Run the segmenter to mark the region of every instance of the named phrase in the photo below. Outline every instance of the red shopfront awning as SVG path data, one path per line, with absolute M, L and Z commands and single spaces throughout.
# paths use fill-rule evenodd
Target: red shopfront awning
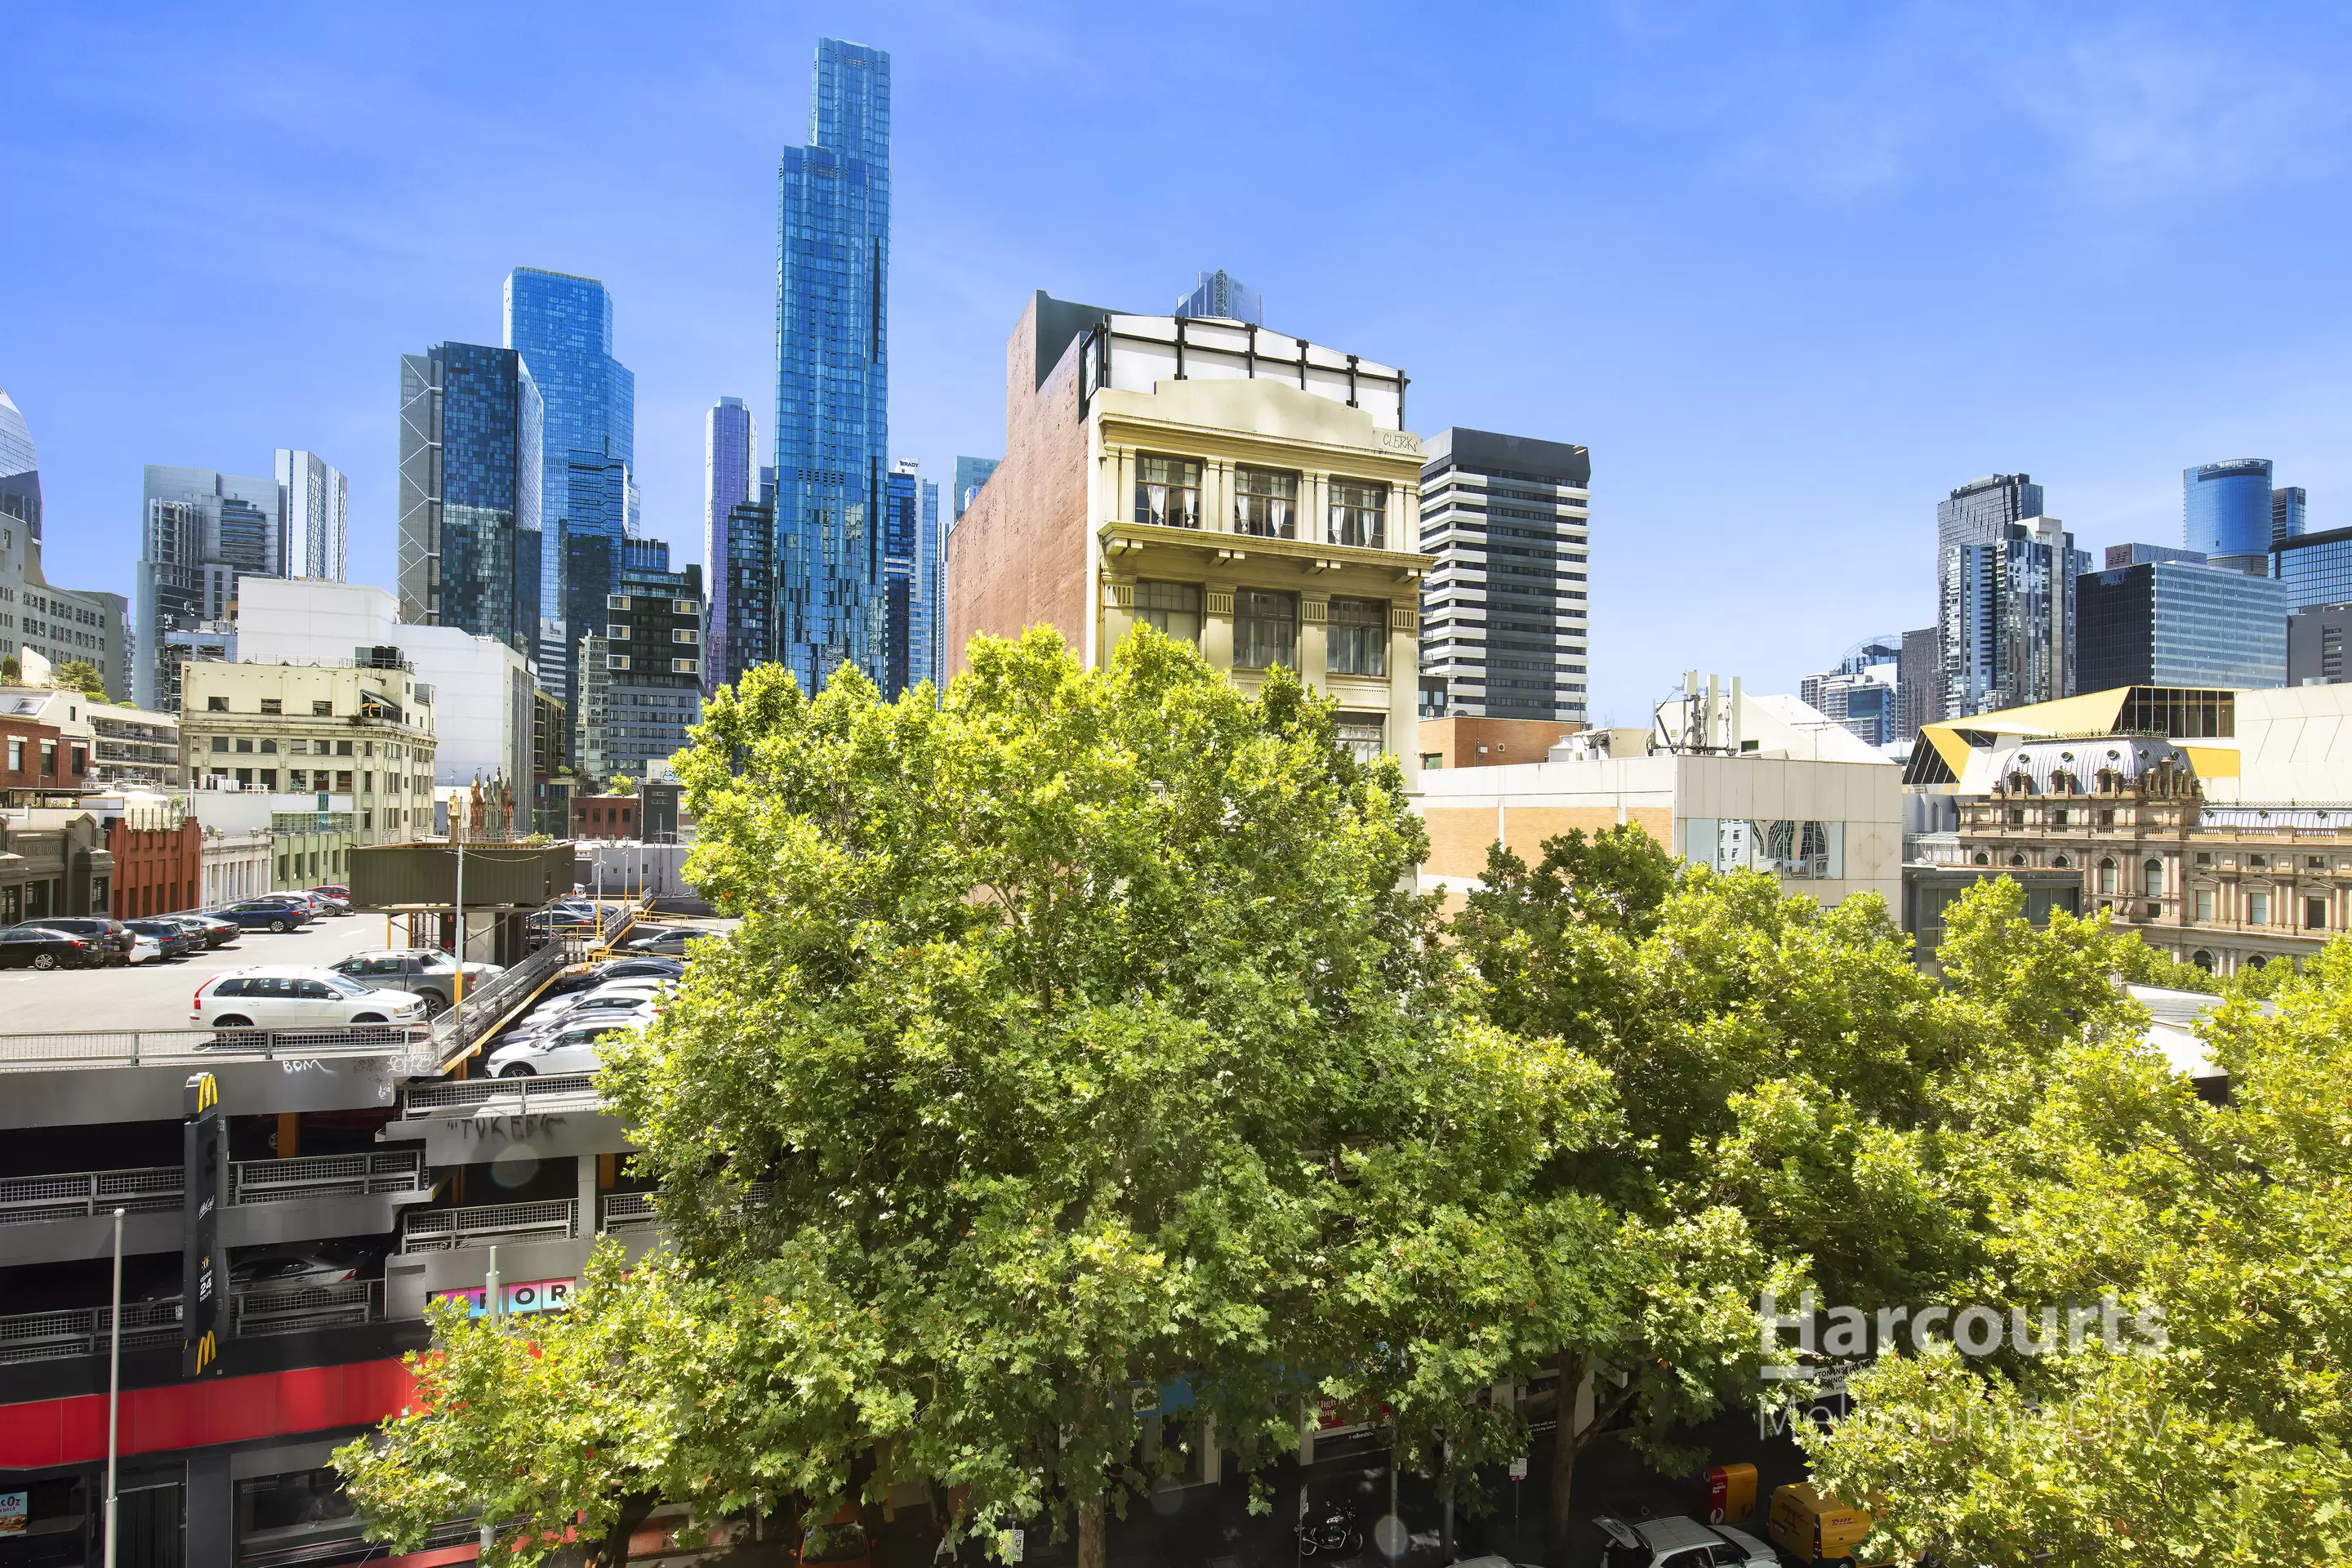
M 414 1382 L 399 1360 L 392 1359 L 127 1390 L 121 1396 L 119 1453 L 129 1456 L 263 1439 L 373 1424 L 395 1412 L 411 1397 Z M 103 1394 L 0 1405 L 0 1469 L 36 1469 L 105 1459 L 108 1403 Z

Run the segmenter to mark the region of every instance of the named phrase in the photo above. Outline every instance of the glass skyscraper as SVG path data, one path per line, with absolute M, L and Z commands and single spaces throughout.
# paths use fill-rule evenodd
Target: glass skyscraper
M 723 554 L 713 557 L 709 641 L 705 670 L 705 690 L 736 683 L 750 667 L 773 661 L 776 532 L 774 469 L 761 465 L 757 497 L 730 506 L 722 537 Z M 725 583 L 723 610 L 718 583 Z
M 2242 458 L 2194 466 L 2184 470 L 2184 545 L 2219 563 L 2237 564 L 2242 570 L 2261 561 L 2273 543 L 2273 463 L 2268 459 Z
M 41 508 L 37 450 L 23 415 L 4 389 L 0 389 L 0 514 L 15 518 L 25 526 L 29 537 L 37 542 L 41 538 Z
M 602 534 L 618 541 L 627 530 L 634 453 L 634 374 L 614 359 L 612 297 L 600 280 L 521 266 L 510 271 L 504 287 L 504 346 L 520 353 L 539 390 L 544 409 L 541 486 L 546 548 L 541 563 L 537 599 L 545 623 L 534 631 L 540 685 L 565 700 L 572 689 L 577 636 L 569 630 L 580 594 L 600 601 L 612 588 L 610 579 L 585 584 L 574 595 L 567 582 L 566 532 Z
M 1195 288 L 1177 301 L 1173 313 L 1179 316 L 1227 319 L 1257 325 L 1264 324 L 1264 303 L 1262 294 L 1233 279 L 1222 269 L 1199 272 Z
M 706 692 L 732 679 L 727 672 L 730 659 L 728 633 L 730 622 L 730 519 L 735 509 L 751 500 L 753 417 L 740 397 L 722 397 L 706 415 L 704 522 L 704 557 L 710 578 L 709 638 L 703 668 Z
M 2088 692 L 2131 685 L 2221 688 L 2277 687 L 2286 679 L 2288 594 L 2284 583 L 2228 568 L 2176 560 L 2151 560 L 2083 577 L 2078 593 L 2078 689 Z
M 845 659 L 880 683 L 886 672 L 881 517 L 887 458 L 887 309 L 889 237 L 889 58 L 883 50 L 823 38 L 817 47 L 808 145 L 784 149 L 780 163 L 777 314 L 778 377 L 774 437 L 778 544 L 775 656 L 812 692 Z
M 2300 537 L 2305 531 L 2307 496 L 2304 487 L 2281 487 L 2272 490 L 2272 542 L 2274 547 L 2287 539 Z
M 940 624 L 939 490 L 936 482 L 921 480 L 918 463 L 902 458 L 887 480 L 884 537 L 885 621 L 885 676 L 879 682 L 886 696 L 893 699 L 919 682 L 940 680 L 938 636 Z
M 337 582 L 345 581 L 348 552 L 348 483 L 344 474 L 310 451 L 276 449 L 275 471 L 285 538 L 285 575 Z
M 2271 576 L 2285 584 L 2290 611 L 2352 602 L 2352 529 L 2338 529 L 2286 539 L 2270 552 Z
M 2075 579 L 2090 563 L 2053 520 L 2043 520 L 2044 489 L 2023 473 L 1989 475 L 1956 488 L 1937 505 L 1940 700 L 1933 705 L 1940 718 L 1951 719 L 2054 698 L 2071 693 Z
M 506 642 L 528 658 L 537 654 L 542 568 L 543 406 L 532 373 L 516 350 L 446 342 L 420 355 L 402 355 L 397 570 L 402 620 L 414 624 L 454 626 Z
M 955 461 L 951 503 L 950 530 L 953 521 L 960 521 L 976 499 L 981 489 L 1001 463 L 1001 458 L 959 456 Z

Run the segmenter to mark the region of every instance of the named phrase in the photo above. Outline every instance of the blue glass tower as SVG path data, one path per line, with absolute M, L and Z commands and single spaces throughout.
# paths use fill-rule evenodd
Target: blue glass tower
M 917 463 L 902 458 L 887 479 L 883 539 L 885 604 L 885 676 L 878 683 L 891 699 L 922 681 L 939 681 L 940 571 L 939 486 L 921 479 Z
M 954 471 L 951 521 L 960 520 L 976 499 L 981 489 L 1001 463 L 1001 458 L 959 456 L 956 459 Z
M 2263 561 L 2273 543 L 2273 463 L 2267 459 L 2244 458 L 2200 465 L 2184 469 L 2184 545 L 2217 563 L 2244 565 Z
M 634 374 L 613 358 L 613 307 L 610 293 L 595 279 L 531 268 L 516 268 L 505 281 L 505 345 L 521 355 L 540 390 L 544 411 L 541 483 L 546 542 L 538 590 L 543 624 L 536 631 L 541 686 L 566 700 L 573 689 L 576 638 L 569 633 L 577 595 L 567 582 L 567 533 L 602 533 L 618 541 L 625 531 L 629 470 L 634 465 Z M 601 603 L 610 582 L 583 585 Z
M 446 342 L 420 355 L 402 355 L 398 496 L 398 583 L 402 618 L 414 624 L 454 626 L 506 642 L 526 655 L 533 652 L 541 607 L 543 404 L 529 365 L 512 350 Z
M 775 656 L 813 692 L 843 660 L 855 662 L 880 685 L 887 673 L 881 529 L 887 459 L 887 290 L 889 237 L 889 58 L 883 50 L 823 38 L 817 45 L 809 145 L 784 149 L 780 164 L 777 315 Z

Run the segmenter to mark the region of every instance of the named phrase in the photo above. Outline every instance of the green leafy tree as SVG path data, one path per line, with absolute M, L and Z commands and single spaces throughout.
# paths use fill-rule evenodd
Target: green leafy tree
M 52 683 L 55 688 L 79 690 L 92 700 L 107 701 L 107 693 L 102 674 L 94 663 L 87 660 L 76 659 L 66 661 L 55 667 L 52 675 Z
M 1465 1008 L 1406 887 L 1426 844 L 1393 763 L 1360 764 L 1336 738 L 1330 710 L 1282 670 L 1245 695 L 1185 647 L 1144 629 L 1122 642 L 1110 670 L 1084 669 L 1051 632 L 972 643 L 970 669 L 937 704 L 925 693 L 890 705 L 847 666 L 813 700 L 772 666 L 717 694 L 678 769 L 700 828 L 688 875 L 743 923 L 701 956 L 656 1024 L 608 1051 L 604 1090 L 639 1140 L 672 1249 L 625 1278 L 604 1263 L 568 1319 L 530 1322 L 536 1356 L 479 1325 L 441 1321 L 421 1405 L 343 1458 L 361 1510 L 401 1550 L 455 1511 L 519 1519 L 517 1555 L 542 1555 L 566 1530 L 602 1540 L 648 1494 L 691 1501 L 712 1515 L 793 1496 L 814 1505 L 917 1479 L 964 1499 L 959 1528 L 983 1536 L 1044 1512 L 1075 1529 L 1081 1568 L 1101 1568 L 1107 1517 L 1152 1482 L 1137 1394 L 1188 1382 L 1197 1420 L 1166 1425 L 1164 1459 L 1210 1437 L 1251 1469 L 1288 1450 L 1317 1399 L 1391 1407 L 1408 1447 L 1445 1431 L 1484 1454 L 1505 1451 L 1516 1416 L 1478 1402 L 1496 1373 L 1591 1310 L 1574 1281 L 1619 1218 L 1573 1189 L 1544 1190 L 1543 1173 L 1623 1137 L 1603 1073 L 1555 1040 L 1520 1041 Z M 1640 1265 L 1654 1278 L 1738 1240 L 1663 1228 Z M 1660 1313 L 1704 1317 L 1720 1305 L 1702 1288 Z M 600 1462 L 541 1454 L 538 1434 Z
M 18 656 L 11 654 L 0 658 L 0 679 L 12 683 L 22 679 L 22 664 Z
M 639 780 L 625 773 L 615 773 L 607 781 L 606 789 L 607 793 L 614 795 L 630 795 L 635 793 L 639 785 Z
M 1978 1361 L 1948 1353 L 1885 1358 L 1855 1383 L 1855 1415 L 1809 1442 L 1817 1475 L 1843 1497 L 1873 1499 L 1882 1548 L 1982 1563 L 2270 1564 L 2343 1561 L 2352 1514 L 2352 947 L 2339 941 L 2299 974 L 2276 979 L 2275 1010 L 2233 996 L 2207 1023 L 2206 1039 L 2232 1082 L 2227 1105 L 2205 1105 L 2126 1028 L 2098 1026 L 2060 1052 L 2056 1069 L 2006 1138 L 1990 1140 L 2004 1177 L 1987 1291 L 2035 1325 L 2042 1307 L 2115 1304 L 2127 1318 L 2111 1337 L 2096 1310 L 2077 1345 L 2063 1328 L 2049 1353 Z

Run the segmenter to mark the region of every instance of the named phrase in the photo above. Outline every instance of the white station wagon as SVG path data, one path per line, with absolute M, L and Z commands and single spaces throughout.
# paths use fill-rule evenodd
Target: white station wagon
M 193 996 L 191 1018 L 196 1025 L 215 1027 L 297 1028 L 423 1023 L 428 1015 L 425 1000 L 415 993 L 372 988 L 324 967 L 296 965 L 265 965 L 239 969 L 205 981 Z

